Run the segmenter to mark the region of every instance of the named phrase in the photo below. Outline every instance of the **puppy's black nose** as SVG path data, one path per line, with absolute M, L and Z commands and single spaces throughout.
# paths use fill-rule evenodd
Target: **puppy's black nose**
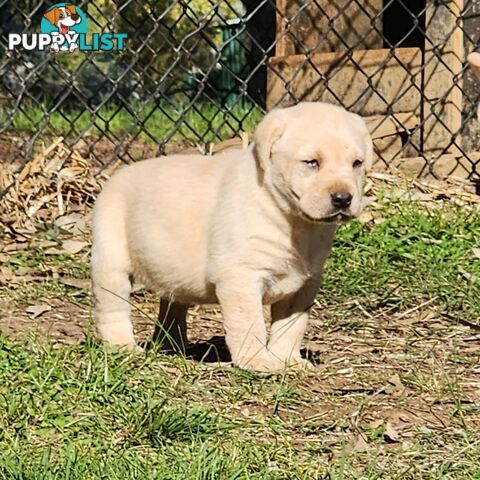
M 348 208 L 350 205 L 352 200 L 352 196 L 349 192 L 343 191 L 338 191 L 340 192 L 335 192 L 331 194 L 331 202 L 332 204 L 335 208 L 344 209 Z
M 79 19 L 79 15 L 77 14 L 72 14 L 71 17 L 74 21 L 77 21 Z

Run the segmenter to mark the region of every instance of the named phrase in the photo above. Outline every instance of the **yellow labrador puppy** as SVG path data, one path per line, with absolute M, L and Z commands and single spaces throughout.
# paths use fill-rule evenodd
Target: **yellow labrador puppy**
M 160 317 L 172 345 L 183 346 L 186 341 L 185 316 L 189 304 L 219 303 L 222 309 L 227 343 L 234 364 L 245 369 L 260 371 L 275 371 L 289 365 L 307 365 L 300 355 L 300 346 L 307 326 L 308 312 L 320 285 L 323 266 L 339 223 L 358 216 L 362 208 L 362 186 L 365 174 L 372 162 L 372 142 L 364 122 L 360 117 L 336 106 L 322 103 L 302 103 L 293 107 L 274 110 L 265 116 L 255 132 L 253 146 L 243 150 L 231 150 L 215 156 L 178 155 L 142 161 L 125 168 L 111 178 L 96 201 L 93 219 L 92 274 L 97 328 L 102 338 L 112 344 L 136 348 L 128 300 L 133 278 L 159 291 L 162 301 Z M 263 305 L 271 305 L 272 325 L 268 336 L 263 313 Z

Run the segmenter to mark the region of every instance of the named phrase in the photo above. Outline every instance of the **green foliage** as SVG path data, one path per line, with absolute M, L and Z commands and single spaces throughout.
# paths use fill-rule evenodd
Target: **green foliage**
M 221 40 L 219 25 L 225 25 L 228 20 L 240 16 L 243 10 L 239 1 L 213 3 L 207 0 L 200 0 L 185 2 L 173 2 L 165 0 L 145 3 L 139 0 L 128 1 L 118 0 L 115 3 L 120 14 L 117 18 L 117 29 L 129 35 L 129 49 L 135 53 L 127 54 L 135 64 L 134 70 L 144 73 L 142 81 L 147 90 L 154 91 L 161 80 L 163 92 L 180 89 L 185 81 L 196 72 L 207 72 L 213 69 L 220 58 Z

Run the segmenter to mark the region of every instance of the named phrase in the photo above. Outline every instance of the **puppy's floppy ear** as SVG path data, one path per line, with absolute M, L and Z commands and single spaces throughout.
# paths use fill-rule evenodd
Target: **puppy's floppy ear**
M 58 20 L 59 19 L 58 12 L 58 8 L 53 8 L 53 9 L 49 11 L 44 14 L 44 18 L 46 18 L 52 25 L 57 26 Z
M 286 123 L 285 114 L 283 109 L 275 109 L 268 113 L 257 127 L 254 134 L 254 152 L 257 160 L 262 170 L 265 171 L 268 169 L 272 146 L 282 135 L 286 127 Z
M 71 15 L 73 15 L 77 14 L 76 9 L 74 5 L 65 5 L 65 9 L 70 12 Z

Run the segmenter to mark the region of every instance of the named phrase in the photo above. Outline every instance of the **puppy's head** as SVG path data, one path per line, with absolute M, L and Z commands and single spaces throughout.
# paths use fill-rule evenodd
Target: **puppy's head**
M 284 209 L 311 222 L 337 222 L 358 216 L 362 209 L 362 187 L 366 172 L 371 166 L 373 159 L 373 150 L 372 141 L 364 121 L 357 115 L 348 112 L 344 109 L 330 104 L 306 102 L 284 109 L 277 109 L 267 114 L 256 130 L 254 151 L 260 168 L 263 172 L 264 182 Z

